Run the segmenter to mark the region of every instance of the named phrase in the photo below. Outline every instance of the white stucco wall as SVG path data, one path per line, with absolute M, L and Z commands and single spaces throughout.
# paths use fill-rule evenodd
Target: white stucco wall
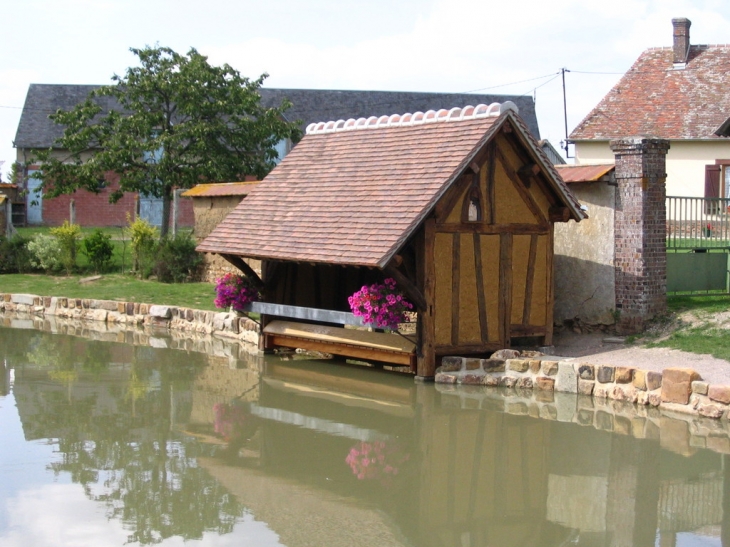
M 730 140 L 687 141 L 671 141 L 666 161 L 667 177 L 667 196 L 704 197 L 705 171 L 705 165 L 712 164 L 719 159 L 730 160 Z M 575 153 L 576 163 L 585 164 L 610 163 L 614 161 L 614 157 L 607 140 L 593 142 L 579 142 L 575 144 Z
M 561 325 L 564 321 L 579 319 L 581 323 L 594 325 L 601 324 L 614 324 L 615 294 L 614 246 L 614 218 L 615 188 L 604 182 L 570 184 L 570 189 L 582 204 L 587 206 L 589 218 L 580 222 L 556 223 L 554 228 L 555 240 L 555 297 L 554 320 Z

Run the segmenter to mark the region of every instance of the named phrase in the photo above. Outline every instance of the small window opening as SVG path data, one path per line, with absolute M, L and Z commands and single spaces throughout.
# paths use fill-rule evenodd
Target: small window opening
M 480 203 L 479 196 L 472 195 L 469 199 L 469 203 L 467 219 L 470 222 L 477 222 L 482 220 L 481 208 Z

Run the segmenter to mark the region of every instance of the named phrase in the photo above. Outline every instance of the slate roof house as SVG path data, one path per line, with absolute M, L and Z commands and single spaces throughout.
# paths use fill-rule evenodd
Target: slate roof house
M 351 329 L 317 327 L 263 316 L 264 348 L 278 345 L 316 349 L 358 358 L 363 345 L 380 352 L 383 361 L 410 365 L 420 378 L 433 377 L 437 360 L 448 354 L 481 354 L 508 346 L 515 338 L 534 337 L 549 345 L 552 336 L 553 278 L 553 223 L 585 218 L 580 207 L 511 103 L 506 103 L 312 124 L 299 144 L 197 248 L 220 255 L 246 271 L 241 258 L 261 259 L 265 302 L 287 307 L 306 307 L 349 312 L 348 297 L 363 286 L 392 276 L 418 309 L 417 339 L 407 343 L 393 334 L 373 333 L 364 341 Z M 405 362 L 396 360 L 405 353 Z
M 395 112 L 438 110 L 463 105 L 510 100 L 518 106 L 527 125 L 535 138 L 540 139 L 533 101 L 531 97 L 440 93 L 318 90 L 262 88 L 261 93 L 263 106 L 278 105 L 286 97 L 294 104 L 286 116 L 291 120 L 301 120 L 303 129 L 311 123 L 327 119 L 342 119 L 378 116 Z M 62 133 L 62 129 L 47 117 L 59 108 L 68 110 L 83 101 L 97 85 L 68 85 L 30 84 L 14 142 L 17 152 L 17 161 L 25 167 L 29 191 L 37 187 L 37 180 L 31 176 L 40 166 L 29 163 L 34 150 L 51 148 Z M 127 196 L 115 206 L 108 205 L 107 190 L 97 195 L 82 191 L 75 193 L 77 222 L 89 225 L 121 225 L 126 223 L 126 212 L 134 211 L 134 195 Z M 28 223 L 61 224 L 68 216 L 68 195 L 51 200 L 42 200 L 38 206 L 31 205 L 32 198 L 28 198 Z M 181 200 L 181 225 L 193 225 L 192 207 L 188 200 Z M 278 154 L 282 157 L 291 149 L 291 143 L 281 142 Z M 114 109 L 118 106 L 109 98 L 103 98 L 106 109 Z M 109 183 L 114 184 L 113 176 Z
M 575 145 L 575 154 L 578 164 L 613 162 L 613 153 L 608 145 L 611 139 L 635 136 L 647 136 L 668 139 L 671 145 L 666 161 L 667 177 L 667 195 L 693 197 L 730 197 L 730 116 L 730 90 L 727 77 L 730 72 L 730 45 L 691 45 L 690 40 L 690 20 L 683 18 L 673 19 L 673 47 L 652 48 L 644 51 L 627 73 L 571 133 L 570 139 Z

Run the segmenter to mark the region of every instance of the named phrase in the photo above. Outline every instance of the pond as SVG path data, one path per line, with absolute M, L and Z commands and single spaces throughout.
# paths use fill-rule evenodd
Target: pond
M 340 363 L 229 352 L 166 349 L 163 336 L 154 340 L 119 335 L 120 343 L 31 329 L 0 328 L 0 546 L 236 545 L 275 546 L 459 546 L 730 546 L 730 467 L 725 454 L 730 446 L 723 429 L 710 420 L 688 421 L 630 407 L 615 408 L 561 394 L 535 399 L 527 393 L 414 384 L 412 378 Z M 590 410 L 594 420 L 580 420 Z

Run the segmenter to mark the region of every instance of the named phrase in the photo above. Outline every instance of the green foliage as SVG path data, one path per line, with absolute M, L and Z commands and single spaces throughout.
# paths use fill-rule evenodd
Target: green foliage
M 51 228 L 50 233 L 58 240 L 61 249 L 60 260 L 62 265 L 66 271 L 66 273 L 70 275 L 76 267 L 76 262 L 78 246 L 81 235 L 81 229 L 79 225 L 70 223 L 65 220 L 62 226 Z
M 137 218 L 133 221 L 131 221 L 127 229 L 130 239 L 131 247 L 131 251 L 134 263 L 134 269 L 141 278 L 147 278 L 151 273 L 154 262 L 154 256 L 159 236 L 158 229 L 142 218 Z
M 184 56 L 164 46 L 130 50 L 138 57 L 140 66 L 128 68 L 124 76 L 113 75 L 114 85 L 99 87 L 85 101 L 69 111 L 58 111 L 50 117 L 64 128 L 64 134 L 54 145 L 70 152 L 61 159 L 54 157 L 50 150 L 39 152 L 33 160 L 44 163 L 43 171 L 35 175 L 41 179 L 44 195 L 51 198 L 80 188 L 99 193 L 101 180 L 110 172 L 119 174 L 119 188 L 109 196 L 114 203 L 126 192 L 138 192 L 163 198 L 163 237 L 169 224 L 170 202 L 174 188 L 189 188 L 198 183 L 240 179 L 244 175 L 265 176 L 275 164 L 277 143 L 286 137 L 296 141 L 300 136 L 299 124 L 285 121 L 284 113 L 291 105 L 287 102 L 273 109 L 261 106 L 259 90 L 267 75 L 250 80 L 228 65 L 210 66 L 206 57 L 192 49 Z M 119 106 L 108 110 L 110 102 Z M 87 159 L 90 150 L 96 151 Z
M 44 234 L 39 234 L 31 239 L 27 244 L 27 248 L 30 254 L 29 260 L 32 267 L 48 273 L 60 270 L 62 266 L 62 258 L 63 250 L 60 242 L 58 238 Z
M 94 271 L 98 273 L 105 270 L 111 262 L 114 250 L 114 246 L 111 241 L 111 235 L 105 234 L 102 230 L 98 229 L 91 235 L 83 240 L 82 250 L 88 259 Z
M 31 258 L 31 254 L 27 247 L 30 239 L 20 235 L 16 235 L 9 238 L 0 236 L 0 273 L 24 273 L 32 270 Z
M 203 257 L 195 250 L 196 244 L 192 237 L 186 233 L 172 238 L 167 237 L 162 239 L 157 250 L 154 271 L 159 281 L 167 283 L 178 283 L 198 280 L 200 268 L 203 262 Z

